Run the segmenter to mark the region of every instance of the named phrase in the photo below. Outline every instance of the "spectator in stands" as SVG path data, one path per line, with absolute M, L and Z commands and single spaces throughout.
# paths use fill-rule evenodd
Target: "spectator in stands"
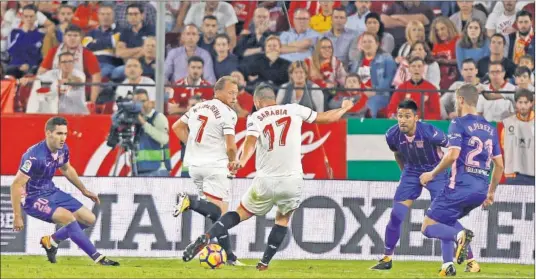
M 47 31 L 43 40 L 43 45 L 41 49 L 42 56 L 45 56 L 51 48 L 58 46 L 59 44 L 63 42 L 63 36 L 66 28 L 71 24 L 74 13 L 75 8 L 73 6 L 65 5 L 61 5 L 58 9 L 57 15 L 59 23 L 54 29 L 50 28 Z
M 494 12 L 490 14 L 487 20 L 486 26 L 488 36 L 490 37 L 497 33 L 507 36 L 512 33 L 516 32 L 514 25 L 516 17 L 516 4 L 517 0 L 503 0 L 504 10 L 501 12 Z
M 197 56 L 204 60 L 204 67 L 203 71 L 204 75 L 204 79 L 211 83 L 216 83 L 212 58 L 209 52 L 197 46 L 198 40 L 200 39 L 198 29 L 195 25 L 190 24 L 186 26 L 181 34 L 181 38 L 182 46 L 171 50 L 168 54 L 165 61 L 165 76 L 167 81 L 174 82 L 187 76 L 188 70 L 187 62 L 189 57 Z
M 414 20 L 421 22 L 425 26 L 429 26 L 435 16 L 432 9 L 419 0 L 415 1 L 405 1 L 395 2 L 390 5 L 381 16 L 381 22 L 385 25 L 386 31 L 393 35 L 395 42 L 395 51 L 405 42 L 405 28 L 409 21 Z
M 403 91 L 395 91 L 391 99 L 388 109 L 388 115 L 392 118 L 396 117 L 397 107 L 400 102 L 405 99 L 411 99 L 416 102 L 419 108 L 424 108 L 424 115 L 420 115 L 420 119 L 435 120 L 441 120 L 440 95 L 436 92 L 412 92 L 412 90 L 436 90 L 437 88 L 432 84 L 424 79 L 423 78 L 423 74 L 425 62 L 421 57 L 412 57 L 409 63 L 410 65 L 411 79 L 400 85 L 396 90 L 405 90 Z
M 488 69 L 491 62 L 498 62 L 502 63 L 504 68 L 506 71 L 506 77 L 510 80 L 513 76 L 516 66 L 511 60 L 504 56 L 504 52 L 506 41 L 504 36 L 498 33 L 493 35 L 490 39 L 490 56 L 483 58 L 479 60 L 477 65 L 478 69 L 478 77 L 484 82 L 489 80 Z
M 354 104 L 353 108 L 346 113 L 355 117 L 364 117 L 366 113 L 367 109 L 366 104 L 368 100 L 367 94 L 370 94 L 370 91 L 360 91 L 340 90 L 330 101 L 328 107 L 330 109 L 336 109 L 341 107 L 342 101 L 346 99 L 353 100 Z M 344 89 L 365 89 L 359 77 L 356 73 L 351 73 L 347 75 L 345 80 Z
M 319 33 L 323 33 L 329 31 L 332 26 L 332 18 L 334 2 L 332 1 L 320 1 L 321 12 L 317 14 L 312 16 L 310 20 L 310 28 Z
M 198 43 L 198 47 L 202 48 L 214 56 L 217 54 L 214 51 L 214 47 L 215 39 L 217 34 L 218 26 L 217 18 L 212 15 L 208 15 L 204 17 L 201 29 L 202 35 Z
M 114 11 L 116 18 L 116 22 L 117 27 L 121 30 L 130 28 L 130 23 L 128 22 L 128 18 L 127 9 L 133 2 L 129 1 L 117 2 L 119 1 L 111 1 L 114 6 Z M 144 12 L 143 25 L 155 26 L 155 22 L 157 18 L 156 12 L 156 8 L 148 1 L 144 2 L 134 2 L 134 3 L 140 5 L 140 7 Z
M 179 15 L 181 5 L 180 1 L 167 0 L 165 4 L 165 16 L 166 28 L 166 32 L 173 32 L 173 31 L 177 24 L 177 18 Z
M 530 80 L 531 80 L 531 84 L 534 84 L 535 82 L 534 63 L 534 57 L 528 54 L 526 54 L 520 58 L 520 61 L 518 67 L 527 67 L 531 71 L 531 75 Z
M 44 34 L 38 30 L 35 26 L 37 11 L 36 7 L 33 5 L 28 5 L 23 8 L 23 24 L 21 28 L 16 28 L 11 31 L 8 42 L 8 51 L 11 57 L 11 59 L 6 71 L 7 75 L 10 75 L 19 78 L 27 74 L 35 74 L 39 63 L 42 59 L 41 50 Z
M 487 18 L 486 14 L 480 10 L 473 7 L 474 1 L 472 0 L 456 0 L 457 4 L 460 10 L 454 14 L 449 18 L 454 24 L 458 32 L 462 32 L 465 28 L 468 23 L 473 20 L 477 20 L 480 24 L 480 27 L 485 26 Z M 484 30 L 480 31 L 485 34 Z
M 282 58 L 292 62 L 300 60 L 301 61 L 310 56 L 317 39 L 321 35 L 309 28 L 310 17 L 309 12 L 305 9 L 297 9 L 294 14 L 294 28 L 281 33 L 280 39 L 282 44 L 281 50 Z
M 216 76 L 216 80 L 223 76 L 230 75 L 234 71 L 238 69 L 238 58 L 234 54 L 230 53 L 230 38 L 225 34 L 218 34 L 215 39 L 214 50 L 216 54 L 214 58 L 214 72 Z
M 370 13 L 371 1 L 355 1 L 355 5 L 357 12 L 353 15 L 349 16 L 346 24 L 346 28 L 354 31 L 360 34 L 366 31 L 367 30 L 365 22 L 366 16 Z
M 390 54 L 385 52 L 379 47 L 380 41 L 378 37 L 374 33 L 366 32 L 361 35 L 362 52 L 359 60 L 351 61 L 350 64 L 350 72 L 358 74 L 362 82 L 366 88 L 374 88 L 376 91 L 375 95 L 369 97 L 367 105 L 373 118 L 376 118 L 380 110 L 388 105 L 390 93 L 389 91 L 383 91 L 391 88 L 391 84 L 395 75 L 397 69 L 396 64 Z
M 73 20 L 73 24 L 79 26 L 85 32 L 86 32 L 95 28 L 99 25 L 98 18 L 99 1 L 85 1 L 78 5 L 74 14 Z
M 207 1 L 193 4 L 190 8 L 184 21 L 184 25 L 192 24 L 196 25 L 200 29 L 202 25 L 204 16 L 211 15 L 215 16 L 217 18 L 218 26 L 218 33 L 226 33 L 229 37 L 231 41 L 231 50 L 235 47 L 237 42 L 235 25 L 238 23 L 238 19 L 232 5 L 226 2 L 220 1 Z
M 320 13 L 321 11 L 321 5 L 322 1 L 313 0 L 313 1 L 308 0 L 306 1 L 290 1 L 290 5 L 288 11 L 288 20 L 290 21 L 290 25 L 293 26 L 295 25 L 295 14 L 298 10 L 302 9 L 308 11 L 309 15 L 316 15 Z M 337 8 L 341 4 L 337 1 L 337 4 L 333 7 Z
M 89 112 L 85 103 L 85 87 L 81 85 L 76 86 L 66 85 L 66 83 L 84 83 L 86 79 L 84 73 L 78 70 L 74 69 L 74 55 L 69 52 L 64 52 L 59 55 L 59 68 L 50 70 L 38 76 L 31 93 L 27 104 L 26 113 L 48 113 L 55 114 L 59 113 L 74 114 L 88 114 Z M 52 83 L 47 85 L 41 83 Z
M 156 83 L 151 78 L 142 76 L 143 71 L 142 66 L 139 60 L 135 58 L 130 58 L 126 60 L 125 69 L 125 73 L 126 79 L 121 84 L 131 84 L 127 86 L 121 85 L 117 87 L 116 92 L 116 99 L 120 97 L 127 97 L 128 92 L 132 92 L 137 89 L 143 88 L 148 92 L 149 100 L 154 101 L 156 100 L 156 89 L 154 85 Z M 138 84 L 143 84 L 140 86 L 134 86 Z
M 456 28 L 452 22 L 447 17 L 438 17 L 432 22 L 429 40 L 433 45 L 432 54 L 440 66 L 441 77 L 440 88 L 448 88 L 454 82 L 458 80 L 459 71 L 458 71 L 456 57 L 456 45 L 459 37 Z
M 116 55 L 124 60 L 131 58 L 135 58 L 137 59 L 143 56 L 143 41 L 149 36 L 155 36 L 155 26 L 151 25 L 144 25 L 143 21 L 145 14 L 142 6 L 135 3 L 129 5 L 126 11 L 127 13 L 127 20 L 130 26 L 130 28 L 122 30 L 120 35 L 119 42 L 117 42 Z M 124 66 L 120 66 L 113 70 L 111 77 L 114 80 L 121 80 L 124 76 Z
M 262 52 L 265 41 L 269 36 L 275 34 L 269 30 L 269 17 L 270 15 L 269 10 L 264 7 L 259 7 L 255 9 L 253 18 L 254 26 L 254 32 L 240 36 L 237 46 L 235 49 L 235 54 L 241 59 L 245 57 L 260 53 Z
M 238 87 L 240 91 L 237 96 L 237 102 L 233 106 L 233 108 L 237 114 L 238 117 L 243 118 L 247 117 L 253 110 L 254 103 L 252 95 L 245 90 L 246 86 L 246 82 L 244 77 L 241 72 L 237 71 L 233 71 L 230 75 L 236 79 L 238 83 Z
M 205 100 L 209 100 L 213 98 L 213 91 L 209 87 L 211 83 L 203 79 L 204 61 L 201 57 L 193 56 L 188 59 L 187 66 L 187 76 L 174 82 L 177 87 L 172 88 L 174 89 L 167 88 L 166 91 L 169 97 L 168 110 L 168 114 L 181 114 L 186 112 L 189 100 L 194 96 L 198 96 Z M 205 88 L 201 88 L 198 86 L 205 86 Z
M 271 35 L 265 41 L 264 52 L 246 57 L 242 62 L 240 66 L 241 70 L 248 79 L 248 87 L 254 89 L 255 85 L 261 82 L 271 82 L 277 86 L 281 85 L 289 81 L 288 70 L 291 63 L 288 61 L 280 57 L 281 49 L 281 42 L 278 36 Z M 251 92 L 252 90 L 247 90 Z
M 115 47 L 119 40 L 120 35 L 119 31 L 114 22 L 115 15 L 113 6 L 106 4 L 99 4 L 98 15 L 99 26 L 93 30 L 89 31 L 83 41 L 83 45 L 94 53 L 99 61 L 102 77 L 109 78 L 115 68 L 123 64 L 123 61 L 115 55 Z
M 341 61 L 339 60 L 333 55 L 334 51 L 333 44 L 330 39 L 324 37 L 318 41 L 311 57 L 305 59 L 305 63 L 309 74 L 308 78 L 322 88 L 332 88 L 344 85 L 347 73 Z
M 462 36 L 456 45 L 456 55 L 457 65 L 460 72 L 462 71 L 462 62 L 467 59 L 470 58 L 477 62 L 481 59 L 490 55 L 490 41 L 486 36 L 482 27 L 481 23 L 476 19 L 471 19 L 465 26 Z
M 258 5 L 259 4 L 263 4 L 256 1 L 242 0 L 243 1 L 237 0 L 239 1 L 231 1 L 231 4 L 233 7 L 239 23 L 236 24 L 236 33 L 241 35 L 241 31 L 249 28 L 249 25 L 254 16 L 254 12 Z
M 288 69 L 289 78 L 289 82 L 281 86 L 277 94 L 276 101 L 277 104 L 288 104 L 297 103 L 318 112 L 324 112 L 324 95 L 320 87 L 308 79 L 308 73 L 306 64 L 302 61 L 294 61 Z M 296 24 L 299 24 L 299 18 L 295 17 Z M 295 14 L 301 13 L 297 11 Z
M 328 38 L 332 41 L 334 49 L 334 54 L 336 58 L 340 60 L 343 64 L 345 69 L 347 68 L 350 60 L 349 55 L 350 47 L 352 42 L 357 36 L 357 32 L 347 28 L 347 14 L 345 9 L 341 7 L 334 9 L 332 19 L 332 29 L 323 35 Z
M 508 57 L 511 58 L 516 65 L 518 64 L 521 57 L 527 54 L 532 55 L 534 60 L 535 48 L 534 32 L 533 25 L 532 16 L 529 12 L 525 11 L 519 11 L 516 16 L 516 23 L 518 31 L 514 32 L 509 35 L 509 40 Z
M 515 84 L 517 85 L 517 89 L 525 89 L 533 92 L 536 90 L 532 82 L 531 84 L 531 72 L 529 68 L 524 66 L 521 66 L 516 69 L 515 74 Z
M 168 176 L 171 169 L 169 145 L 169 125 L 167 117 L 163 114 L 158 112 L 154 109 L 154 102 L 150 99 L 147 91 L 143 88 L 139 88 L 133 91 L 135 101 L 142 104 L 142 108 L 141 113 L 137 116 L 141 127 L 139 131 L 139 149 L 136 154 L 137 158 L 136 162 L 137 166 L 138 175 L 142 177 L 155 177 Z
M 16 8 L 9 9 L 2 17 L 1 28 L 0 32 L 1 36 L 0 45 L 0 51 L 7 53 L 8 46 L 7 41 L 10 34 L 13 29 L 21 28 L 23 25 L 23 8 L 28 5 L 33 5 L 35 1 L 18 1 Z M 41 11 L 37 11 L 35 24 L 35 28 L 42 26 L 46 28 L 46 29 L 53 28 L 54 23 L 47 18 Z
M 504 150 L 506 183 L 516 185 L 535 185 L 535 158 L 533 155 L 535 151 L 534 144 L 535 140 L 534 129 L 534 93 L 524 89 L 516 91 L 515 98 L 516 110 L 517 114 L 511 116 L 503 120 L 504 128 L 501 132 L 501 140 Z
M 143 56 L 139 59 L 142 66 L 143 71 L 142 75 L 150 78 L 154 80 L 155 79 L 156 57 L 156 37 L 150 36 L 145 39 L 143 46 L 144 52 Z
M 428 44 L 423 41 L 417 41 L 411 48 L 409 58 L 402 60 L 399 66 L 396 74 L 392 84 L 395 88 L 399 86 L 410 79 L 412 75 L 410 71 L 409 60 L 413 57 L 420 57 L 425 63 L 423 71 L 423 75 L 424 79 L 433 84 L 438 89 L 440 89 L 440 79 L 441 81 L 440 71 L 438 63 L 434 61 L 431 54 L 431 50 L 429 49 Z
M 395 46 L 394 39 L 392 35 L 385 32 L 384 25 L 380 20 L 380 16 L 376 13 L 372 12 L 367 15 L 365 20 L 366 24 L 367 31 L 374 34 L 378 36 L 381 42 L 380 48 L 387 53 L 391 54 Z M 351 43 L 349 55 L 350 60 L 360 60 L 359 56 L 362 50 L 361 41 L 362 35 L 358 37 Z
M 455 108 L 455 91 L 463 85 L 466 84 L 471 84 L 477 87 L 480 91 L 484 91 L 484 85 L 480 83 L 480 81 L 476 74 L 478 73 L 477 66 L 475 60 L 471 58 L 466 58 L 462 63 L 461 74 L 463 78 L 463 81 L 457 81 L 452 84 L 449 89 L 454 92 L 448 92 L 443 94 L 440 99 L 442 108 L 442 119 L 453 119 L 458 117 Z
M 269 30 L 270 18 L 270 13 L 267 8 L 262 7 L 258 7 L 255 11 L 253 16 L 254 28 L 254 32 L 246 34 L 241 36 L 235 49 L 236 55 L 241 59 L 247 56 L 263 52 L 264 40 L 274 33 Z
M 514 113 L 514 109 L 513 105 L 514 99 L 514 94 L 509 93 L 500 94 L 502 93 L 484 93 L 478 97 L 477 112 L 481 114 L 488 121 L 500 122 Z M 515 86 L 509 83 L 505 79 L 505 70 L 501 62 L 496 62 L 489 63 L 489 69 L 490 83 L 485 85 L 484 90 L 486 91 L 501 92 L 508 91 L 512 92 L 516 90 Z
M 424 25 L 420 22 L 415 20 L 411 20 L 408 24 L 406 28 L 405 33 L 406 42 L 400 47 L 398 51 L 398 55 L 394 61 L 399 64 L 406 59 L 409 58 L 410 52 L 411 54 L 412 47 L 416 42 L 420 41 L 424 42 L 426 40 L 425 35 L 425 29 Z

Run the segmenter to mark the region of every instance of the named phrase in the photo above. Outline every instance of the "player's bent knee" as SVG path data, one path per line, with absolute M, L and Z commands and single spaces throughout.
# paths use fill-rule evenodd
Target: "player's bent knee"
M 275 222 L 275 224 L 282 226 L 287 227 L 294 210 L 291 211 L 285 214 L 283 214 L 279 212 L 277 212 Z
M 244 208 L 241 206 L 239 206 L 236 211 L 240 217 L 240 220 L 241 222 L 246 220 L 252 217 L 253 215 L 253 214 L 249 212 Z
M 426 235 L 425 232 L 427 227 L 436 223 L 435 221 L 427 216 L 425 216 L 425 217 L 422 224 L 421 229 L 421 234 L 422 232 L 425 236 Z
M 63 225 L 66 225 L 74 221 L 76 221 L 76 219 L 72 213 L 66 209 L 60 207 L 56 209 L 52 217 L 52 219 L 55 223 Z

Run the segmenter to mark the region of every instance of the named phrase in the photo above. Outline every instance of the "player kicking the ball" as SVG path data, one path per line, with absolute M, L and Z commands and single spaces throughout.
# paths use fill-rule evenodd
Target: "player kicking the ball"
M 11 199 L 14 215 L 14 231 L 21 231 L 24 225 L 21 213 L 21 206 L 27 214 L 42 221 L 63 225 L 60 229 L 50 236 L 42 237 L 40 243 L 47 253 L 48 260 L 52 263 L 56 263 L 56 255 L 59 243 L 69 238 L 96 263 L 108 266 L 118 266 L 119 263 L 108 259 L 97 251 L 95 247 L 84 233 L 83 230 L 93 225 L 96 219 L 93 213 L 70 195 L 57 188 L 51 180 L 58 168 L 67 179 L 87 197 L 98 204 L 99 200 L 98 196 L 86 189 L 80 180 L 75 169 L 69 164 L 70 152 L 65 142 L 67 135 L 67 120 L 62 117 L 52 117 L 46 123 L 45 129 L 46 139 L 31 147 L 23 155 L 20 166 L 11 188 Z
M 257 111 L 247 118 L 247 134 L 242 155 L 239 164 L 235 166 L 235 170 L 244 166 L 256 150 L 256 176 L 247 192 L 242 197 L 240 205 L 236 211 L 227 212 L 209 229 L 207 233 L 198 237 L 196 241 L 187 246 L 183 256 L 183 261 L 190 261 L 207 245 L 210 238 L 219 236 L 226 233 L 231 228 L 255 215 L 266 215 L 274 205 L 278 207 L 275 223 L 268 237 L 268 244 L 261 260 L 256 267 L 260 270 L 265 270 L 286 235 L 288 223 L 293 212 L 300 205 L 303 185 L 303 172 L 301 162 L 301 128 L 303 120 L 309 123 L 329 123 L 338 121 L 354 104 L 346 99 L 342 104 L 342 108 L 326 112 L 318 113 L 306 107 L 296 104 L 276 105 L 275 94 L 272 88 L 267 85 L 259 85 L 254 92 L 254 101 Z
M 482 205 L 486 207 L 493 203 L 496 189 L 501 178 L 504 167 L 496 129 L 481 116 L 477 114 L 476 108 L 479 96 L 479 90 L 474 85 L 464 85 L 456 91 L 456 108 L 458 117 L 451 121 L 449 128 L 449 152 L 433 170 L 422 174 L 420 178 L 422 185 L 427 185 L 439 174 L 451 166 L 451 176 L 449 185 L 433 201 L 425 216 L 421 231 L 426 237 L 440 239 L 444 241 L 456 241 L 457 245 L 455 253 L 455 258 L 458 264 L 462 264 L 467 258 L 469 244 L 473 236 L 472 231 L 456 226 L 457 220 L 469 214 L 473 209 Z M 453 262 L 443 264 L 440 275 L 444 276 L 455 275 Z M 488 184 L 492 159 L 494 165 L 490 184 Z M 454 249 L 451 245 L 448 253 L 454 254 Z
M 199 213 L 215 222 L 220 218 L 222 213 L 227 212 L 231 182 L 229 169 L 238 164 L 237 159 L 237 149 L 235 141 L 235 127 L 237 120 L 237 114 L 229 107 L 236 102 L 238 91 L 238 85 L 234 78 L 225 75 L 217 81 L 214 87 L 215 94 L 214 99 L 196 104 L 175 123 L 172 128 L 180 140 L 187 145 L 185 159 L 189 166 L 189 173 L 198 189 L 200 199 L 184 193 L 178 194 L 178 202 L 172 215 L 176 217 L 188 209 Z M 238 261 L 231 248 L 230 240 L 226 231 L 218 236 L 218 242 L 226 252 L 228 256 L 227 264 L 240 266 L 245 265 Z
M 393 206 L 385 232 L 385 249 L 383 258 L 370 269 L 377 270 L 388 270 L 392 268 L 392 260 L 396 246 L 399 241 L 403 222 L 412 204 L 421 194 L 423 188 L 419 179 L 420 175 L 435 168 L 442 158 L 441 147 L 446 147 L 448 142 L 447 136 L 440 130 L 430 124 L 418 121 L 418 106 L 413 100 L 404 100 L 398 105 L 397 117 L 398 123 L 389 129 L 386 134 L 386 140 L 390 150 L 394 152 L 396 161 L 402 173 L 394 198 Z M 437 174 L 434 180 L 430 181 L 425 187 L 430 193 L 432 202 L 440 194 L 449 182 L 447 172 L 443 171 Z M 443 259 L 445 263 L 452 263 L 454 254 L 450 252 L 455 244 L 451 241 L 442 241 Z M 481 270 L 470 252 L 470 259 L 466 271 L 471 272 L 477 272 Z M 464 229 L 460 223 L 456 221 L 455 226 Z M 450 250 L 444 246 L 451 246 Z

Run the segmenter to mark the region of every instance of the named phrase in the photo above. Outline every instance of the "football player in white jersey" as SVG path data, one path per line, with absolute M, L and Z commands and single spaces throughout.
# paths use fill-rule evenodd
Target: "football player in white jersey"
M 244 166 L 256 150 L 256 166 L 257 172 L 252 184 L 241 200 L 240 206 L 234 211 L 227 212 L 209 229 L 207 233 L 199 237 L 187 247 L 183 255 L 183 261 L 190 261 L 207 245 L 210 238 L 226 234 L 227 230 L 248 219 L 254 215 L 265 215 L 271 210 L 273 206 L 277 206 L 276 220 L 268 239 L 268 244 L 261 260 L 257 265 L 257 269 L 266 270 L 270 261 L 285 237 L 289 220 L 294 210 L 298 208 L 301 202 L 301 198 L 303 182 L 303 173 L 301 161 L 301 127 L 303 122 L 323 124 L 338 121 L 354 104 L 349 100 L 343 101 L 341 108 L 319 113 L 298 104 L 277 105 L 274 90 L 268 85 L 259 85 L 254 92 L 254 101 L 257 111 L 248 117 L 247 126 L 247 134 L 239 164 L 237 168 Z
M 196 104 L 175 123 L 172 128 L 178 137 L 187 147 L 184 161 L 189 164 L 189 174 L 198 189 L 200 199 L 184 193 L 178 194 L 178 202 L 173 213 L 175 217 L 187 210 L 192 210 L 201 214 L 215 222 L 220 218 L 221 214 L 226 212 L 228 208 L 229 192 L 231 184 L 230 169 L 235 169 L 238 164 L 237 157 L 237 149 L 235 141 L 235 127 L 237 120 L 237 114 L 230 107 L 236 100 L 238 92 L 238 85 L 234 78 L 226 75 L 217 81 L 214 87 L 214 99 Z M 235 265 L 242 265 L 232 251 L 228 235 L 225 233 L 218 236 L 218 243 L 226 250 L 228 257 L 228 264 Z

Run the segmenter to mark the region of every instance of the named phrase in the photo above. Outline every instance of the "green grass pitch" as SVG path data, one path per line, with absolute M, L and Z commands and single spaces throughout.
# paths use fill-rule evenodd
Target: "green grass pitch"
M 274 260 L 267 271 L 260 272 L 255 269 L 256 260 L 244 260 L 248 267 L 233 267 L 227 266 L 218 270 L 207 270 L 199 266 L 199 262 L 195 260 L 189 263 L 183 263 L 181 259 L 137 258 L 113 258 L 121 263 L 121 267 L 106 267 L 94 265 L 87 257 L 58 257 L 58 263 L 53 265 L 47 262 L 45 256 L 1 256 L 1 278 L 434 278 L 438 277 L 439 262 L 395 261 L 392 270 L 383 272 L 367 270 L 375 263 L 371 261 L 315 260 Z M 457 265 L 458 278 L 535 278 L 534 265 L 499 264 L 481 263 L 482 272 L 470 274 L 463 272 L 465 265 Z

